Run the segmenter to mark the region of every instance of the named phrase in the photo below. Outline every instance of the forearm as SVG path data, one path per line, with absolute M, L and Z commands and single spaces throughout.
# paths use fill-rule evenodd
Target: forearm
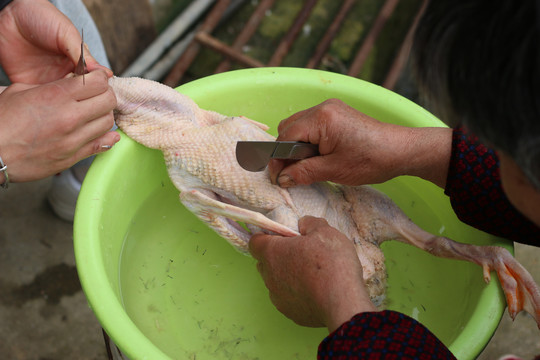
M 540 230 L 536 225 L 517 210 L 509 201 L 502 187 L 499 171 L 499 161 L 497 153 L 493 150 L 488 148 L 479 141 L 477 137 L 468 133 L 462 128 L 458 127 L 453 132 L 452 139 L 453 143 L 448 176 L 445 192 L 450 198 L 453 209 L 461 221 L 488 233 L 522 243 L 539 246 L 538 234 Z
M 327 310 L 325 322 L 330 334 L 333 332 L 357 314 L 362 313 L 368 313 L 377 312 L 378 310 L 370 299 L 364 286 L 360 287 L 356 286 L 347 288 L 351 289 L 344 294 L 337 296 Z M 339 291 L 333 291 L 336 295 Z
M 397 175 L 406 175 L 417 176 L 433 183 L 445 189 L 452 148 L 452 129 L 439 127 L 433 127 L 431 128 L 401 128 L 400 132 L 405 132 L 399 136 L 406 140 L 396 144 L 394 165 L 399 173 Z

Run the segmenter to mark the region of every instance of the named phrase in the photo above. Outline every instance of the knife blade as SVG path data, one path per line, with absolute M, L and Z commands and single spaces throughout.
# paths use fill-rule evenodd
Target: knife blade
M 83 85 L 85 85 L 85 79 L 84 75 L 88 73 L 88 71 L 86 63 L 84 56 L 84 29 L 82 29 L 82 36 L 81 34 L 82 39 L 80 47 L 81 47 L 81 51 L 79 60 L 74 72 L 77 75 L 82 75 Z
M 309 143 L 292 141 L 238 141 L 236 147 L 236 158 L 241 167 L 247 171 L 256 172 L 264 170 L 271 158 L 279 159 L 299 160 L 318 155 L 318 145 Z

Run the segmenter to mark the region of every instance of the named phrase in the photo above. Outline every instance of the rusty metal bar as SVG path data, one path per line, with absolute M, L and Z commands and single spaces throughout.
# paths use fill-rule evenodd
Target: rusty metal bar
M 167 53 L 169 48 L 179 39 L 183 37 L 188 32 L 190 27 L 210 8 L 215 0 L 192 1 L 186 8 L 154 41 L 150 46 L 146 48 L 128 68 L 123 71 L 121 77 L 139 76 L 143 76 L 147 71 Z
M 235 40 L 232 45 L 232 49 L 237 52 L 241 52 L 242 48 L 249 40 L 255 32 L 258 26 L 264 17 L 266 13 L 274 4 L 275 0 L 263 0 L 258 6 L 246 23 L 244 27 Z M 231 63 L 230 59 L 224 59 L 218 66 L 215 70 L 215 73 L 218 73 L 226 71 L 230 69 Z M 234 59 L 233 55 L 228 58 Z M 245 62 L 240 61 L 247 65 L 250 65 Z
M 206 46 L 222 54 L 231 59 L 250 67 L 262 67 L 265 65 L 263 63 L 239 52 L 224 43 L 209 35 L 205 32 L 200 32 L 195 35 L 195 39 L 201 44 Z
M 244 54 L 241 49 L 249 41 L 264 18 L 265 14 L 274 4 L 276 0 L 260 0 L 259 4 L 231 46 L 224 43 L 213 37 L 212 33 L 224 15 L 225 10 L 230 6 L 231 0 L 217 0 L 215 5 L 205 19 L 188 47 L 163 82 L 170 86 L 176 86 L 197 56 L 203 45 L 223 55 L 224 59 L 215 70 L 216 73 L 228 70 L 233 61 L 248 67 L 261 67 L 266 65 L 261 61 Z M 400 0 L 386 0 L 381 8 L 354 59 L 348 71 L 348 75 L 357 77 L 366 61 L 387 21 L 392 15 Z M 302 28 L 309 18 L 319 0 L 305 0 L 293 23 L 283 38 L 266 66 L 279 66 L 296 40 Z M 386 75 L 383 86 L 389 89 L 393 89 L 407 62 L 415 29 L 428 0 L 422 0 L 414 19 Z M 344 20 L 350 12 L 351 8 L 356 4 L 357 0 L 343 0 L 337 13 L 306 65 L 307 68 L 314 68 L 318 66 L 334 40 Z
M 185 72 L 189 67 L 199 52 L 200 50 L 200 44 L 194 40 L 188 47 L 184 53 L 177 62 L 163 82 L 165 84 L 174 88 L 179 82 Z M 218 0 L 204 21 L 200 29 L 201 32 L 211 33 L 217 25 L 223 14 L 229 5 L 230 0 Z
M 355 77 L 359 74 L 365 62 L 386 22 L 393 12 L 399 1 L 400 0 L 387 0 L 384 4 L 375 21 L 353 61 L 349 70 L 348 75 Z
M 411 26 L 408 31 L 406 36 L 394 61 L 387 74 L 386 78 L 383 83 L 383 87 L 392 90 L 395 86 L 408 60 L 410 53 L 414 37 L 414 33 L 427 5 L 428 0 L 423 0 L 415 17 Z
M 305 24 L 318 0 L 306 0 L 303 7 L 297 16 L 294 22 L 289 31 L 284 37 L 275 51 L 267 66 L 279 66 L 282 62 L 284 58 L 287 54 L 294 41 L 297 37 L 304 24 Z
M 327 51 L 338 32 L 341 25 L 344 19 L 352 7 L 356 2 L 356 0 L 345 0 L 340 9 L 322 40 L 320 41 L 312 58 L 307 62 L 306 68 L 314 68 L 319 65 L 322 58 Z

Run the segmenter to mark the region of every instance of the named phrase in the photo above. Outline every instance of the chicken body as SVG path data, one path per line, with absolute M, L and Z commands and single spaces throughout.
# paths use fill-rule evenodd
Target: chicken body
M 368 186 L 353 187 L 322 183 L 285 189 L 270 183 L 267 171 L 249 172 L 241 168 L 235 157 L 236 142 L 243 140 L 276 140 L 266 132 L 268 126 L 243 117 L 228 117 L 214 112 L 202 110 L 189 98 L 164 85 L 152 81 L 135 78 L 111 78 L 110 83 L 116 94 L 118 102 L 115 117 L 118 127 L 134 140 L 148 147 L 162 150 L 171 181 L 180 191 L 180 202 L 240 251 L 246 253 L 252 231 L 261 229 L 287 236 L 298 235 L 297 223 L 302 216 L 309 215 L 323 218 L 353 241 L 364 271 L 364 278 L 371 298 L 377 306 L 383 302 L 386 286 L 386 275 L 383 253 L 378 246 L 385 240 L 397 240 L 411 244 L 438 256 L 470 261 L 483 267 L 485 280 L 489 282 L 492 269 L 497 272 L 506 295 L 510 313 L 513 318 L 522 310 L 530 312 L 540 326 L 540 290 L 528 272 L 504 248 L 463 244 L 428 233 L 417 226 L 384 194 Z M 239 225 L 236 221 L 245 222 L 247 229 Z

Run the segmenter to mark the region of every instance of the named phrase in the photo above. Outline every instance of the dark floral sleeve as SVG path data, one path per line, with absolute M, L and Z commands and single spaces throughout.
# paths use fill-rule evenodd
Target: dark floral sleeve
M 368 312 L 355 315 L 351 320 L 345 323 L 323 340 L 318 349 L 318 360 L 338 359 L 349 360 L 361 359 L 376 360 L 383 359 L 388 360 L 393 359 L 397 360 L 406 359 L 455 359 L 452 353 L 426 328 L 415 320 L 401 313 L 393 311 L 383 311 L 379 312 Z
M 525 217 L 510 203 L 502 188 L 499 172 L 499 160 L 496 152 L 488 148 L 478 141 L 477 137 L 468 133 L 462 128 L 457 128 L 453 130 L 452 152 L 445 192 L 450 198 L 453 209 L 461 221 L 488 233 L 514 241 L 540 247 L 540 228 Z

